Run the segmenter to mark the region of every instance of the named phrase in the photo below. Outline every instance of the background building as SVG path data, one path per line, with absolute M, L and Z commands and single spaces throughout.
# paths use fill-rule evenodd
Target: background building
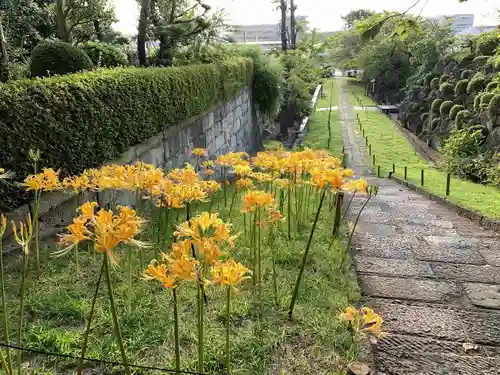
M 428 18 L 442 24 L 444 24 L 450 21 L 451 25 L 453 34 L 457 34 L 463 31 L 473 27 L 474 19 L 474 14 L 457 14 L 453 15 L 444 15 Z

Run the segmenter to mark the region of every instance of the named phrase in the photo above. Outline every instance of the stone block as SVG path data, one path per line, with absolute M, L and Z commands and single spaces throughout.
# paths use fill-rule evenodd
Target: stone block
M 27 203 L 24 205 L 19 207 L 15 210 L 11 212 L 8 213 L 4 213 L 4 214 L 9 224 L 12 220 L 13 221 L 17 223 L 26 221 L 26 217 L 27 218 L 29 213 L 31 212 L 29 207 Z M 9 238 L 12 233 L 12 229 L 11 225 L 8 225 L 4 234 L 5 239 Z
M 453 280 L 478 282 L 493 283 L 500 284 L 500 267 L 496 267 L 488 265 L 457 264 L 447 263 L 431 263 L 431 267 L 437 277 Z
M 414 248 L 413 251 L 416 256 L 419 260 L 425 260 L 438 262 L 459 263 L 470 264 L 485 265 L 485 260 L 477 250 L 473 249 L 449 247 L 426 246 L 425 243 L 420 246 Z
M 214 112 L 208 112 L 202 119 L 202 127 L 204 132 L 208 129 L 214 126 Z
M 225 142 L 225 137 L 222 135 L 215 137 L 215 149 L 218 150 L 222 148 L 224 146 Z
M 425 236 L 424 238 L 430 245 L 440 247 L 448 246 L 458 248 L 469 248 L 477 246 L 478 242 L 477 239 L 472 238 L 468 238 L 457 236 L 439 236 Z
M 427 262 L 411 260 L 412 259 L 392 259 L 375 257 L 355 256 L 354 258 L 356 265 L 356 271 L 364 273 L 372 273 L 392 275 L 413 276 L 432 276 L 432 270 Z
M 148 140 L 147 141 L 142 143 L 135 146 L 136 150 L 136 155 L 139 157 L 147 151 L 153 148 L 156 148 L 163 143 L 164 135 L 165 134 L 162 132 L 152 137 Z
M 466 283 L 465 286 L 467 295 L 471 303 L 479 307 L 492 308 L 496 309 L 500 309 L 500 285 L 492 285 L 476 283 Z
M 137 159 L 137 149 L 140 145 L 136 146 L 133 146 L 129 148 L 126 152 L 122 153 L 119 157 L 115 159 L 105 163 L 104 165 L 121 164 L 123 165 L 128 164 L 134 164 Z
M 500 326 L 498 323 L 500 319 L 500 313 L 496 311 L 486 312 L 476 312 L 464 310 L 459 310 L 457 313 L 457 317 L 463 325 L 465 330 L 467 333 L 470 340 L 475 343 L 494 344 L 498 346 L 500 343 Z
M 190 137 L 194 139 L 195 138 L 200 137 L 203 133 L 203 119 L 198 119 L 189 126 L 189 131 Z
M 152 164 L 156 166 L 157 167 L 163 167 L 165 158 L 165 150 L 162 143 L 161 145 L 157 145 L 157 147 L 150 149 L 142 154 L 139 158 L 139 159 L 148 164 Z

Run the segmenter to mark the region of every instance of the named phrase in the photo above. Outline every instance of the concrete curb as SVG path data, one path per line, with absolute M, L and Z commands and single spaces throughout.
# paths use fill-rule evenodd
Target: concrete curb
M 422 195 L 430 200 L 434 201 L 447 207 L 458 213 L 460 215 L 468 219 L 484 228 L 500 233 L 500 221 L 485 216 L 485 215 L 459 205 L 450 201 L 445 198 L 433 193 L 431 193 L 414 184 L 391 175 L 390 174 L 389 178 L 402 185 Z

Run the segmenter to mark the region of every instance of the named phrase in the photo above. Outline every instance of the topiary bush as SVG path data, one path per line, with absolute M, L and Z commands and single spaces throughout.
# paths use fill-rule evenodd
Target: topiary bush
M 93 63 L 87 54 L 80 48 L 64 42 L 58 41 L 52 41 L 39 44 L 33 49 L 30 64 L 30 72 L 32 77 L 44 77 L 52 75 L 61 75 L 93 69 Z
M 443 85 L 442 84 L 449 81 L 451 77 L 447 74 L 443 74 L 439 79 L 439 85 Z
M 439 79 L 440 78 L 436 77 L 432 79 L 430 84 L 430 88 L 434 90 L 436 90 L 439 86 Z
M 487 109 L 492 99 L 495 95 L 495 94 L 491 92 L 487 92 L 480 96 L 480 104 L 479 108 L 482 110 Z
M 479 94 L 475 96 L 474 101 L 474 109 L 475 111 L 479 111 L 480 109 L 481 98 L 484 93 L 479 93 Z
M 450 112 L 450 111 L 454 105 L 454 103 L 453 102 L 448 100 L 449 101 L 444 101 L 441 105 L 439 111 L 442 116 L 448 116 Z
M 239 58 L 213 64 L 193 65 L 176 68 L 115 68 L 64 76 L 57 76 L 44 79 L 15 81 L 2 85 L 0 92 L 0 113 L 3 123 L 0 127 L 0 139 L 9 140 L 0 147 L 0 163 L 2 167 L 15 172 L 20 181 L 33 169 L 28 157 L 28 149 L 40 149 L 42 156 L 42 167 L 52 167 L 71 174 L 81 173 L 85 168 L 95 167 L 114 159 L 132 146 L 147 140 L 171 126 L 209 111 L 218 103 L 229 100 L 243 88 L 248 87 L 252 81 L 253 65 L 251 60 Z M 26 196 L 12 184 L 0 184 L 0 210 L 7 212 L 23 203 Z
M 479 69 L 483 68 L 487 63 L 490 57 L 488 56 L 476 56 L 472 62 L 474 68 Z
M 451 109 L 449 113 L 449 117 L 451 120 L 455 120 L 458 113 L 460 111 L 464 109 L 465 109 L 463 105 L 454 105 Z
M 459 96 L 466 93 L 468 85 L 468 83 L 469 83 L 467 79 L 463 79 L 459 81 L 458 81 L 456 85 L 454 90 L 456 95 Z
M 455 126 L 459 129 L 466 127 L 473 114 L 469 111 L 465 109 L 462 110 L 458 111 L 458 112 L 455 118 Z
M 462 80 L 466 80 L 470 78 L 474 73 L 474 71 L 468 69 L 463 71 L 462 72 L 460 76 L 460 77 Z
M 500 43 L 500 39 L 498 31 L 493 31 L 489 32 L 480 34 L 476 41 L 476 54 L 481 55 L 492 56 L 495 52 Z
M 486 90 L 487 92 L 491 92 L 495 91 L 498 87 L 499 83 L 494 81 L 494 82 L 487 83 L 489 84 L 486 86 Z
M 424 84 L 425 86 L 429 86 L 432 80 L 435 76 L 434 74 L 430 73 L 429 73 L 425 75 L 424 80 Z
M 85 51 L 92 61 L 95 67 L 111 67 L 124 66 L 128 65 L 128 61 L 127 56 L 124 52 L 117 47 L 106 43 L 91 41 L 87 41 L 89 42 L 84 43 L 81 48 Z
M 447 82 L 444 83 L 439 86 L 439 90 L 443 95 L 447 96 L 451 96 L 453 95 L 455 91 L 453 85 Z
M 474 93 L 478 92 L 484 89 L 485 81 L 485 79 L 481 77 L 477 77 L 472 79 L 471 80 L 467 87 L 467 93 L 471 94 Z
M 499 122 L 500 118 L 500 94 L 495 94 L 491 99 L 488 105 L 488 115 L 491 121 L 495 123 L 495 124 Z
M 431 111 L 437 113 L 439 112 L 441 104 L 443 103 L 443 99 L 436 99 L 432 102 L 431 107 Z
M 433 118 L 431 122 L 431 124 L 432 130 L 436 129 L 440 124 L 440 118 Z
M 425 123 L 427 120 L 429 116 L 430 115 L 426 112 L 424 113 L 422 113 L 420 117 L 421 121 Z

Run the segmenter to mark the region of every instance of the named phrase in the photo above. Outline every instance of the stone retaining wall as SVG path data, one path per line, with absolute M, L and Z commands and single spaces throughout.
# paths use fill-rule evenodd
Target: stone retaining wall
M 211 111 L 174 126 L 170 126 L 161 133 L 143 143 L 133 146 L 116 159 L 106 164 L 128 164 L 140 161 L 153 164 L 168 171 L 178 167 L 182 167 L 186 162 L 194 162 L 191 158 L 192 149 L 198 147 L 206 148 L 211 158 L 224 153 L 242 151 L 254 154 L 261 146 L 261 121 L 254 109 L 251 88 L 244 88 L 234 98 L 218 105 Z M 41 237 L 45 237 L 55 234 L 70 222 L 78 205 L 76 197 L 60 192 L 43 194 L 40 207 L 40 229 Z M 33 211 L 32 204 L 27 204 L 12 212 L 7 214 L 8 220 L 20 221 L 24 220 L 28 213 Z M 91 192 L 85 197 L 79 198 L 83 201 L 90 200 L 98 200 L 102 205 L 108 201 L 111 193 L 98 194 Z M 135 200 L 133 194 L 121 193 L 113 198 L 118 204 L 133 205 Z M 10 239 L 11 233 L 6 233 L 5 249 L 6 253 L 15 247 Z

